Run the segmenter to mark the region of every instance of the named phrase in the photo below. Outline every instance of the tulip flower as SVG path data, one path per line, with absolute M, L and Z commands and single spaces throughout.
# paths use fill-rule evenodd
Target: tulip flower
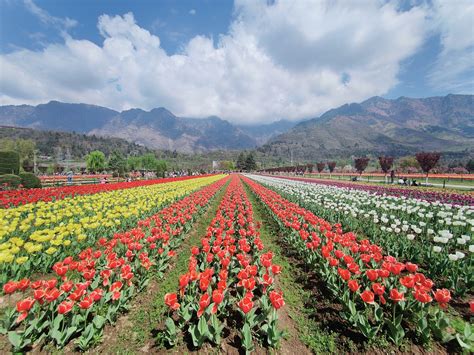
M 72 301 L 66 301 L 68 300 L 61 302 L 58 307 L 58 313 L 61 314 L 65 314 L 69 313 L 72 309 L 74 305 L 74 302 Z

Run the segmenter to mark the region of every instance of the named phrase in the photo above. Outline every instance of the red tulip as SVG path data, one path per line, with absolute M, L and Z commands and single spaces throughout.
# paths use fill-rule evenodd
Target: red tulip
M 85 296 L 79 303 L 79 307 L 82 309 L 86 309 L 90 308 L 93 304 L 94 302 L 91 296 Z
M 197 314 L 199 318 L 201 316 L 209 305 L 210 303 L 210 298 L 209 294 L 205 293 L 206 294 L 203 294 L 199 303 L 200 307 Z
M 173 310 L 175 310 L 179 309 L 180 305 L 177 301 L 177 295 L 174 293 L 167 293 L 164 298 L 165 300 L 165 304 Z
M 350 279 L 351 275 L 350 271 L 346 269 L 338 268 L 338 273 L 342 279 L 346 281 Z
M 366 271 L 366 275 L 371 282 L 375 281 L 379 276 L 377 270 L 371 269 L 370 269 Z
M 48 289 L 52 289 L 56 287 L 57 283 L 57 279 L 52 279 L 45 281 L 45 285 Z
M 356 292 L 359 288 L 360 287 L 357 281 L 358 280 L 351 280 L 348 282 L 348 286 L 349 288 L 352 292 Z
M 120 299 L 121 295 L 121 292 L 119 291 L 115 291 L 114 293 L 113 291 L 112 297 L 111 297 L 113 301 Z
M 408 262 L 405 264 L 407 271 L 408 271 L 413 273 L 417 271 L 418 270 L 418 266 L 417 265 L 410 262 Z
M 428 303 L 432 301 L 432 297 L 426 292 L 418 290 L 414 292 L 414 296 L 419 302 L 424 303 Z
M 441 308 L 446 308 L 447 306 L 447 304 L 451 299 L 450 291 L 446 289 L 439 289 L 435 291 L 434 295 L 435 299 L 439 304 Z
M 372 289 L 376 295 L 381 296 L 385 293 L 385 286 L 382 285 L 378 283 L 374 283 L 373 285 L 372 283 Z
M 26 290 L 29 286 L 30 284 L 30 280 L 25 278 L 26 279 L 19 280 L 17 284 L 17 289 L 22 291 Z
M 22 300 L 18 302 L 17 301 L 16 308 L 19 313 L 20 312 L 27 312 L 31 309 L 35 302 L 35 299 L 29 297 L 27 298 Z
M 61 302 L 58 307 L 58 313 L 61 314 L 65 314 L 69 313 L 72 309 L 74 305 L 74 302 L 72 301 L 66 301 L 68 300 Z
M 74 285 L 72 281 L 67 281 L 63 283 L 60 288 L 61 288 L 61 290 L 67 293 L 71 291 Z
M 269 297 L 272 304 L 275 309 L 278 309 L 285 305 L 282 292 L 271 291 Z
M 364 290 L 366 291 L 362 292 L 360 296 L 361 296 L 362 300 L 366 303 L 373 304 L 374 302 L 374 294 L 369 290 Z
M 241 310 L 246 314 L 252 309 L 254 304 L 253 303 L 252 299 L 249 297 L 244 297 L 240 302 L 239 300 L 238 305 Z
M 407 275 L 407 276 L 400 278 L 400 284 L 401 284 L 407 288 L 413 288 L 415 285 L 415 277 L 412 275 Z
M 390 292 L 390 300 L 391 298 L 394 302 L 398 302 L 403 301 L 405 300 L 404 295 L 404 293 L 400 292 L 396 289 L 392 289 Z
M 56 300 L 61 294 L 61 292 L 56 288 L 48 290 L 47 290 L 45 294 L 45 298 L 48 302 L 52 302 Z
M 4 284 L 3 288 L 3 292 L 6 294 L 10 294 L 14 293 L 17 289 L 17 282 L 13 281 L 10 281 L 5 284 Z

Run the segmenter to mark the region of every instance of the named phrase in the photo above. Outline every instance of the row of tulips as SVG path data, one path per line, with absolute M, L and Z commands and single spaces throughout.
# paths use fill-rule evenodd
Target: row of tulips
M 84 248 L 94 245 L 98 238 L 102 236 L 110 236 L 116 232 L 130 228 L 140 219 L 155 213 L 165 205 L 193 191 L 222 177 L 223 176 L 209 176 L 209 177 L 189 179 L 180 181 L 173 181 L 128 189 L 118 190 L 90 195 L 78 196 L 48 203 L 40 202 L 0 211 L 0 269 L 1 273 L 0 282 L 1 286 L 9 278 L 14 276 L 18 278 L 25 276 L 32 272 L 47 272 L 54 263 L 70 255 L 78 254 Z
M 26 204 L 40 202 L 52 202 L 75 196 L 88 195 L 104 192 L 151 185 L 168 182 L 186 180 L 192 178 L 192 176 L 188 177 L 182 177 L 135 181 L 131 182 L 123 182 L 104 184 L 98 184 L 74 186 L 69 186 L 50 188 L 26 189 L 10 190 L 0 191 L 0 208 L 11 208 Z M 106 175 L 98 175 L 95 177 L 99 178 Z
M 380 195 L 388 195 L 398 197 L 413 198 L 431 202 L 438 202 L 456 205 L 469 206 L 474 206 L 474 196 L 470 194 L 455 193 L 424 190 L 417 188 L 391 187 L 386 186 L 362 184 L 330 180 L 325 180 L 310 178 L 305 178 L 281 176 L 274 176 L 277 178 L 281 178 L 320 184 L 330 186 L 364 191 Z
M 192 248 L 187 273 L 182 275 L 179 280 L 179 292 L 165 295 L 165 302 L 175 314 L 174 319 L 168 316 L 166 323 L 165 338 L 171 346 L 175 344 L 179 329 L 185 334 L 189 334 L 195 347 L 200 348 L 206 341 L 219 345 L 221 341 L 221 334 L 225 326 L 239 329 L 242 349 L 248 352 L 254 350 L 254 339 L 258 339 L 260 343 L 275 347 L 283 334 L 277 329 L 277 310 L 284 305 L 282 293 L 274 290 L 274 278 L 282 269 L 277 265 L 273 264 L 271 251 L 262 253 L 264 247 L 253 219 L 252 207 L 247 197 L 240 179 L 234 174 L 216 215 L 201 242 L 201 246 Z
M 227 180 L 221 179 L 165 208 L 155 215 L 139 221 L 135 227 L 127 232 L 117 233 L 110 239 L 101 238 L 94 247 L 86 248 L 75 257 L 69 256 L 53 265 L 51 272 L 55 275 L 51 279 L 10 281 L 3 286 L 6 302 L 21 297 L 14 308 L 6 311 L 1 321 L 1 332 L 6 333 L 15 351 L 20 351 L 36 345 L 43 341 L 54 343 L 59 348 L 63 347 L 73 338 L 77 338 L 75 343 L 79 349 L 84 350 L 99 341 L 106 323 L 114 323 L 118 313 L 127 309 L 127 305 L 134 294 L 142 290 L 148 283 L 151 273 L 162 275 L 196 217 L 203 212 L 211 199 Z
M 388 253 L 402 260 L 414 262 L 422 266 L 428 276 L 439 284 L 452 290 L 456 295 L 461 296 L 474 290 L 474 241 L 471 237 L 474 231 L 474 206 L 456 206 L 434 202 L 421 201 L 416 199 L 377 195 L 369 192 L 305 182 L 254 175 L 254 179 L 265 184 L 291 200 L 310 210 L 317 215 L 333 223 L 340 222 L 349 230 L 362 232 L 372 241 L 383 247 Z
M 427 342 L 434 336 L 447 341 L 446 329 L 448 321 L 444 311 L 452 297 L 448 289 L 434 289 L 434 282 L 418 271 L 418 266 L 409 262 L 402 263 L 392 256 L 384 255 L 382 248 L 366 239 L 360 240 L 351 232 L 343 233 L 340 223 L 333 225 L 309 211 L 285 199 L 275 192 L 245 177 L 246 182 L 257 197 L 267 208 L 284 233 L 286 241 L 298 254 L 311 269 L 316 271 L 325 282 L 328 290 L 336 300 L 342 303 L 343 307 L 342 315 L 349 324 L 360 331 L 366 339 L 372 339 L 381 333 L 386 334 L 388 338 L 396 344 L 400 345 L 409 329 L 413 329 L 420 341 Z

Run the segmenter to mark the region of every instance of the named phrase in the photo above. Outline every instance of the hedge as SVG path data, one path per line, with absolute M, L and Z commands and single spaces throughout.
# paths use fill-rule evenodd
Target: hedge
M 37 176 L 32 173 L 27 172 L 23 172 L 18 175 L 21 179 L 21 184 L 22 184 L 24 188 L 40 188 L 41 186 L 41 181 Z
M 17 175 L 19 174 L 20 166 L 20 158 L 18 153 L 13 151 L 0 151 L 0 175 L 7 174 L 12 174 Z
M 11 174 L 3 174 L 5 175 L 0 175 L 0 185 L 7 184 L 8 184 L 8 187 L 13 188 L 18 188 L 18 187 L 21 183 L 21 179 L 19 176 Z

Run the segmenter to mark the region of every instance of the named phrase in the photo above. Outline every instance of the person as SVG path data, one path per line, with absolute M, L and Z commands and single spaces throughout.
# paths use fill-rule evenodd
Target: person
M 412 182 L 412 186 L 419 186 L 419 185 L 415 179 L 413 179 Z
M 408 186 L 408 181 L 407 177 L 404 177 L 403 180 L 403 185 Z
M 399 186 L 400 185 L 403 185 L 404 183 L 404 182 L 403 178 L 400 177 L 398 181 Z
M 395 183 L 394 182 L 395 175 L 395 171 L 392 169 L 390 173 L 391 184 Z

